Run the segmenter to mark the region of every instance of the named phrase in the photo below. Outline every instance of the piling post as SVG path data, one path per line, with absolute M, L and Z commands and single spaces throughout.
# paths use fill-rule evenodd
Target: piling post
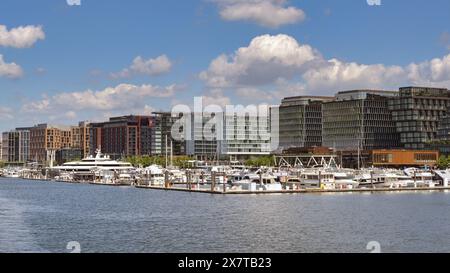
M 226 192 L 227 178 L 226 174 L 224 172 L 223 174 L 223 179 L 224 177 L 223 182 L 223 193 L 225 193 Z
M 169 188 L 169 171 L 166 170 L 165 173 L 165 188 Z
M 374 175 L 373 170 L 371 170 L 370 173 L 370 179 L 372 188 L 374 188 L 373 179 L 373 173 Z
M 319 185 L 320 190 L 322 187 L 322 173 L 320 170 L 318 175 Z
M 189 170 L 186 171 L 187 185 L 189 190 L 193 189 L 192 188 L 191 183 L 192 183 L 191 179 L 192 179 L 191 175 L 191 171 Z
M 215 190 L 216 174 L 215 172 L 211 172 L 211 191 L 214 191 Z

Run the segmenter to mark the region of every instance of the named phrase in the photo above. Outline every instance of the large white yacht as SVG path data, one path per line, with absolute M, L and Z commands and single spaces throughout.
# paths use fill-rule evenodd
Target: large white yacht
M 135 168 L 131 164 L 131 163 L 112 160 L 108 155 L 103 155 L 99 149 L 96 152 L 96 156 L 90 156 L 79 161 L 67 162 L 61 166 L 53 167 L 52 170 L 74 173 L 79 173 L 88 172 L 96 170 L 113 171 L 129 171 Z

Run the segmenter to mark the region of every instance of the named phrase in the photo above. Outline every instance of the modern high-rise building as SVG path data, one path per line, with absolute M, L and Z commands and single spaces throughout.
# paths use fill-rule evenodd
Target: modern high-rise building
M 392 112 L 393 119 L 396 123 L 397 130 L 401 138 L 401 144 L 408 149 L 426 149 L 427 144 L 438 139 L 438 132 L 439 122 L 445 118 L 450 105 L 450 91 L 442 88 L 416 87 L 405 87 L 400 89 L 399 97 L 393 98 L 389 101 L 389 107 Z
M 29 147 L 30 139 L 30 133 L 29 128 L 17 128 L 16 130 L 8 132 L 4 132 L 2 135 L 2 161 L 9 162 L 18 162 L 25 163 L 29 160 L 29 156 L 30 146 Z
M 211 126 L 210 135 L 208 136 L 204 134 L 207 130 L 206 126 L 215 117 L 215 114 L 203 113 L 195 113 L 191 115 L 191 139 L 186 141 L 187 154 L 195 157 L 201 160 L 214 159 L 219 158 L 220 154 L 218 143 L 218 139 L 216 134 L 216 130 L 215 126 Z M 221 116 L 221 120 L 223 121 L 223 117 Z
M 223 140 L 220 141 L 220 156 L 226 157 L 232 160 L 236 160 L 246 158 L 253 156 L 268 155 L 272 152 L 271 141 L 271 133 L 270 129 L 271 125 L 270 118 L 270 111 L 268 106 L 267 115 L 256 114 L 226 113 L 223 114 Z
M 391 114 L 388 108 L 388 103 L 389 99 L 397 96 L 399 92 L 372 90 L 352 90 L 337 93 L 334 101 L 323 104 L 323 146 L 334 148 L 337 150 L 369 150 L 399 147 L 399 136 L 396 130 L 395 122 L 393 122 Z
M 139 116 L 129 115 L 131 116 L 113 117 L 109 121 L 100 123 L 91 123 L 89 127 L 90 151 L 93 152 L 100 148 L 102 152 L 111 156 L 112 158 L 117 159 L 128 156 L 151 155 L 151 132 L 153 124 L 152 117 L 148 116 Z
M 170 112 L 153 112 L 152 115 L 153 121 L 153 125 L 151 135 L 151 142 L 152 150 L 151 154 L 157 156 L 162 156 L 166 155 L 166 149 L 168 155 L 172 153 L 174 155 L 186 155 L 186 140 L 177 140 L 172 138 L 172 127 L 175 122 L 179 119 L 179 116 L 175 116 Z
M 54 153 L 60 149 L 67 148 L 71 148 L 72 145 L 71 128 L 66 126 L 60 126 L 45 124 L 40 124 L 30 128 L 30 150 L 29 159 L 42 164 L 48 162 L 54 158 Z
M 438 134 L 438 140 L 450 141 L 450 106 L 449 109 L 445 118 L 444 118 L 439 121 Z
M 332 101 L 335 97 L 303 96 L 296 97 L 292 97 L 284 98 L 279 108 L 279 145 L 281 149 L 288 149 L 290 148 L 322 146 L 322 107 L 323 103 Z

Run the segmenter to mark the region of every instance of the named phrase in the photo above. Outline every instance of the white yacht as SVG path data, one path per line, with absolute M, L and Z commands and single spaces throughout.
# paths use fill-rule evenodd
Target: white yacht
M 8 168 L 3 171 L 3 177 L 8 178 L 20 178 L 20 170 L 16 168 Z
M 244 173 L 240 175 L 233 175 L 232 185 L 234 189 L 253 191 L 263 190 L 266 191 L 282 191 L 282 184 L 276 181 L 277 177 L 269 174 L 264 174 L 260 175 L 256 173 Z
M 165 180 L 164 169 L 161 167 L 157 165 L 151 165 L 140 171 L 141 177 L 142 180 L 144 184 L 149 186 L 153 186 L 155 185 L 160 186 L 164 185 Z
M 412 168 L 408 168 L 404 170 L 405 174 L 412 178 L 412 182 L 407 186 L 412 187 L 435 187 L 437 183 L 433 182 L 434 175 L 431 170 L 425 169 Z
M 87 172 L 98 169 L 105 170 L 116 171 L 131 170 L 135 168 L 130 163 L 112 160 L 108 155 L 104 155 L 97 149 L 95 157 L 91 156 L 85 158 L 80 161 L 76 161 L 64 163 L 62 166 L 53 167 L 52 170 L 55 170 L 69 172 Z
M 110 181 L 119 180 L 122 178 L 128 178 L 129 174 L 134 168 L 131 163 L 112 160 L 108 155 L 103 155 L 99 149 L 96 152 L 96 156 L 90 156 L 79 161 L 68 162 L 60 166 L 51 168 L 50 170 L 59 172 L 60 177 L 70 174 L 74 180 L 79 180 L 83 181 L 92 180 L 99 181 L 106 180 Z

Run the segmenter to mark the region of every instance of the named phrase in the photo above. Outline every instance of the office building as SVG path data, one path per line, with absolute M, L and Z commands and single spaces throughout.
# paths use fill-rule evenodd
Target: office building
M 279 144 L 281 149 L 286 149 L 298 147 L 315 147 L 322 146 L 322 106 L 324 102 L 329 102 L 333 100 L 333 97 L 303 96 L 293 97 L 284 98 L 279 108 Z
M 388 108 L 388 100 L 397 96 L 399 92 L 371 90 L 352 90 L 337 93 L 334 101 L 323 103 L 323 129 L 322 133 L 323 141 L 323 146 L 331 147 L 337 150 L 346 150 L 350 151 L 379 149 L 399 147 L 399 134 L 397 133 L 395 123 L 393 122 L 391 113 Z

